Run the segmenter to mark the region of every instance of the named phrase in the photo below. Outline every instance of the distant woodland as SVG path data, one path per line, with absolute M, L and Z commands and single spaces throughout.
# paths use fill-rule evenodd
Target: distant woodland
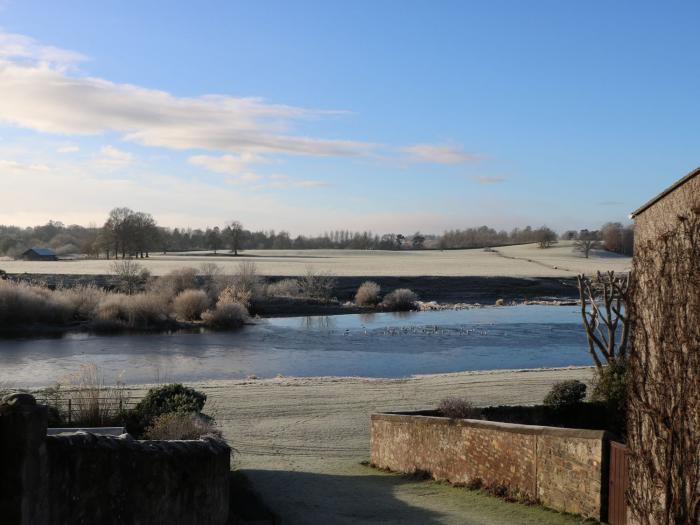
M 567 231 L 560 234 L 545 226 L 534 228 L 529 226 L 508 231 L 494 229 L 487 226 L 446 231 L 440 235 L 391 233 L 377 234 L 367 231 L 334 230 L 315 236 L 292 235 L 285 231 L 252 231 L 244 228 L 241 222 L 233 220 L 221 226 L 203 229 L 161 227 L 151 214 L 134 211 L 128 208 L 115 208 L 110 212 L 102 226 L 66 225 L 55 220 L 43 225 L 24 228 L 0 224 L 0 255 L 15 257 L 31 247 L 51 248 L 60 256 L 80 254 L 98 258 L 146 257 L 151 253 L 160 253 L 205 250 L 235 254 L 242 250 L 259 249 L 344 249 L 371 250 L 400 250 L 484 248 L 537 242 L 543 249 L 552 246 L 560 239 L 573 240 L 587 256 L 589 249 L 602 248 L 609 251 L 626 255 L 632 255 L 634 233 L 632 227 L 616 223 L 606 223 L 598 230 Z

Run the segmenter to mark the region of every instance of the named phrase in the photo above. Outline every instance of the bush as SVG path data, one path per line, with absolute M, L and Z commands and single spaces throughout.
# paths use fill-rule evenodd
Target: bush
M 248 317 L 248 310 L 241 304 L 234 301 L 229 303 L 218 303 L 215 309 L 204 312 L 201 317 L 207 327 L 215 329 L 230 329 L 242 327 Z
M 480 419 L 480 410 L 474 406 L 471 402 L 465 399 L 454 397 L 449 397 L 442 399 L 438 407 L 438 411 L 445 417 L 456 419 Z
M 108 295 L 99 305 L 97 309 L 97 320 L 103 323 L 112 323 L 130 328 L 145 329 L 162 324 L 168 321 L 168 302 L 164 296 L 151 292 L 127 296 L 119 294 Z
M 289 278 L 267 284 L 266 295 L 270 297 L 296 297 L 300 295 L 301 288 L 298 280 Z
M 116 275 L 119 282 L 119 289 L 128 294 L 134 293 L 137 289 L 145 284 L 150 277 L 150 273 L 139 263 L 130 259 L 123 259 L 112 262 L 110 266 L 111 272 Z
M 204 406 L 207 398 L 206 394 L 180 384 L 171 384 L 149 389 L 146 395 L 133 409 L 128 431 L 137 436 L 142 435 L 144 429 L 151 426 L 156 418 L 165 414 L 174 413 L 187 414 L 200 413 Z
M 199 320 L 202 314 L 209 306 L 209 299 L 205 291 L 200 290 L 188 289 L 178 294 L 173 301 L 173 309 L 178 317 L 188 321 Z
M 355 303 L 359 306 L 376 306 L 380 301 L 380 286 L 376 283 L 372 281 L 365 281 L 359 287 L 355 296 Z
M 592 383 L 592 387 L 591 400 L 604 403 L 615 410 L 624 411 L 626 407 L 627 393 L 627 369 L 626 362 L 620 361 L 608 365 L 596 370 Z
M 146 429 L 144 433 L 145 439 L 156 440 L 194 440 L 199 439 L 205 436 L 213 436 L 221 439 L 223 434 L 216 428 L 212 419 L 200 413 L 193 413 L 171 412 L 156 417 L 151 424 Z
M 416 308 L 417 295 L 409 289 L 397 289 L 386 295 L 382 303 L 382 307 L 386 310 L 391 311 L 408 311 Z
M 158 293 L 163 294 L 171 298 L 188 289 L 198 289 L 197 272 L 194 268 L 186 267 L 175 269 L 160 277 L 153 282 L 152 290 Z
M 555 383 L 550 391 L 545 397 L 543 403 L 546 406 L 557 409 L 568 407 L 583 402 L 585 398 L 587 387 L 583 382 L 576 380 L 569 380 Z
M 307 267 L 306 273 L 298 279 L 302 295 L 312 298 L 324 300 L 330 300 L 337 283 L 337 281 L 328 271 L 316 272 L 312 267 Z
M 21 283 L 15 283 L 2 280 L 0 284 L 0 324 L 9 327 L 13 325 L 35 323 L 64 324 L 74 319 L 75 312 L 70 301 L 63 296 L 47 288 Z

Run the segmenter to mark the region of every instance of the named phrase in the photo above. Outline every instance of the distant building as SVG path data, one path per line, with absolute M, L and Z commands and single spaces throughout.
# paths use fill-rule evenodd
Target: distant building
M 33 261 L 55 261 L 59 259 L 56 254 L 53 250 L 45 248 L 31 248 L 20 255 L 20 259 L 24 260 Z

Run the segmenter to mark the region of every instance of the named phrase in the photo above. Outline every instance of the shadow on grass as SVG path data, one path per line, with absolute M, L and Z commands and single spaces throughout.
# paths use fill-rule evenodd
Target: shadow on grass
M 242 472 L 256 492 L 277 517 L 276 523 L 314 525 L 319 524 L 396 523 L 431 525 L 442 524 L 441 514 L 423 508 L 412 506 L 398 499 L 395 494 L 400 485 L 416 482 L 411 478 L 371 473 L 367 475 L 335 475 L 290 471 L 246 470 Z

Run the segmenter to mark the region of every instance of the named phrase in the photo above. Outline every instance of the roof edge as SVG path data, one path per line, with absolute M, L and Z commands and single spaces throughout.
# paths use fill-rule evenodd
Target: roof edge
M 630 214 L 630 218 L 634 218 L 665 197 L 696 176 L 700 174 L 700 166 L 679 180 L 671 186 Z

